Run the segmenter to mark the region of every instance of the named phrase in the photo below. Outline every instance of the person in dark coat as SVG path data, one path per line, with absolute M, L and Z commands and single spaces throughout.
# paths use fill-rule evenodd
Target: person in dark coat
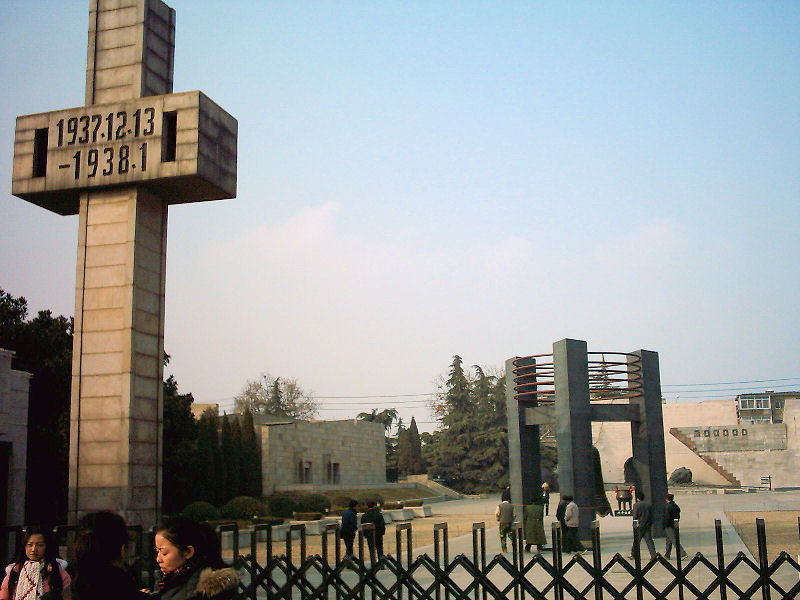
M 110 598 L 117 600 L 143 600 L 149 597 L 139 589 L 133 577 L 122 568 L 129 540 L 126 523 L 122 517 L 109 511 L 101 511 L 87 514 L 78 522 L 74 547 L 75 565 L 75 576 L 72 581 L 71 590 L 73 600 L 106 600 Z
M 537 549 L 536 554 L 540 554 L 544 548 L 546 543 L 546 538 L 543 523 L 544 509 L 542 496 L 534 499 L 533 503 L 529 505 L 525 505 L 523 509 L 525 546 L 525 551 L 530 553 L 532 545 L 536 545 Z
M 236 569 L 226 567 L 221 557 L 218 539 L 211 528 L 184 517 L 178 516 L 165 520 L 158 528 L 155 536 L 156 560 L 162 573 L 157 592 L 153 597 L 162 600 L 231 600 L 236 594 L 239 578 Z
M 382 514 L 379 508 L 378 509 L 374 500 L 367 501 L 367 511 L 362 515 L 361 522 L 362 526 L 367 523 L 371 523 L 375 525 L 374 535 L 370 532 L 365 532 L 371 555 L 374 550 L 378 559 L 383 556 L 383 537 L 385 533 L 385 522 Z
M 541 487 L 542 489 L 543 503 L 544 511 L 544 515 L 549 515 L 549 507 L 550 487 L 547 482 L 543 482 Z
M 680 519 L 680 507 L 674 501 L 674 495 L 670 493 L 666 495 L 666 508 L 663 520 L 663 525 L 666 539 L 665 558 L 669 559 L 672 547 L 676 545 L 676 550 L 682 558 L 688 555 L 680 544 L 678 544 L 676 539 L 675 520 Z
M 510 502 L 511 500 L 511 491 L 510 486 L 506 486 L 506 487 L 501 494 L 501 502 L 506 501 Z
M 555 513 L 556 519 L 559 523 L 561 528 L 562 536 L 562 542 L 563 544 L 564 535 L 566 534 L 565 513 L 568 502 L 565 497 L 566 496 L 561 496 L 560 500 Z
M 354 541 L 358 526 L 358 518 L 355 508 L 357 505 L 357 500 L 350 500 L 348 507 L 342 514 L 341 521 L 340 536 L 344 542 L 345 546 L 345 553 L 344 560 L 354 559 Z
M 650 553 L 651 560 L 656 558 L 656 554 L 655 547 L 652 535 L 652 506 L 650 502 L 646 500 L 643 492 L 637 490 L 636 495 L 637 502 L 633 505 L 632 512 L 632 519 L 638 522 L 638 531 L 640 540 L 644 539 Z M 636 547 L 636 541 L 634 537 L 634 543 L 629 558 L 633 558 Z

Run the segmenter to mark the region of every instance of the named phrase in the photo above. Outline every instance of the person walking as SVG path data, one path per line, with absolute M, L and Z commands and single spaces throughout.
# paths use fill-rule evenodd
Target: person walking
M 534 499 L 533 503 L 525 506 L 523 510 L 525 543 L 525 551 L 530 553 L 532 545 L 536 545 L 537 549 L 535 554 L 540 555 L 546 543 L 546 537 L 543 524 L 544 508 L 542 496 Z
M 636 498 L 637 500 L 632 509 L 632 519 L 638 523 L 637 530 L 639 534 L 639 540 L 644 539 L 649 551 L 651 560 L 656 559 L 656 554 L 655 547 L 652 535 L 652 506 L 650 502 L 645 499 L 645 494 L 641 491 L 636 491 Z M 629 558 L 634 558 L 637 542 L 634 536 L 634 541 Z
M 542 486 L 543 503 L 544 511 L 544 515 L 549 515 L 549 507 L 550 487 L 547 482 L 543 482 L 541 488 Z
M 501 502 L 504 501 L 511 501 L 511 491 L 510 486 L 506 486 L 506 487 L 501 494 Z
M 499 524 L 499 532 L 501 543 L 502 553 L 507 552 L 507 538 L 511 533 L 511 526 L 515 517 L 514 508 L 509 500 L 503 500 L 498 506 L 496 510 L 495 517 Z
M 564 499 L 566 503 L 564 514 L 564 524 L 566 529 L 565 533 L 564 550 L 568 552 L 578 552 L 582 553 L 586 551 L 579 538 L 579 510 L 578 506 L 571 495 L 565 495 Z
M 370 549 L 370 554 L 375 551 L 378 560 L 384 555 L 383 548 L 383 537 L 385 533 L 385 520 L 380 510 L 373 499 L 367 502 L 367 511 L 362 515 L 361 524 L 370 523 L 375 525 L 374 536 L 368 532 L 366 534 L 368 545 Z
M 673 544 L 676 548 L 676 553 L 679 553 L 682 559 L 688 555 L 681 545 L 678 544 L 676 537 L 675 520 L 680 519 L 680 507 L 674 501 L 674 495 L 669 492 L 666 496 L 666 508 L 663 520 L 663 525 L 666 539 L 665 554 L 665 558 L 669 559 Z
M 342 514 L 341 521 L 340 536 L 344 542 L 345 546 L 345 554 L 343 559 L 345 561 L 354 559 L 354 541 L 358 526 L 358 517 L 355 509 L 358 503 L 357 501 L 351 499 L 346 510 Z

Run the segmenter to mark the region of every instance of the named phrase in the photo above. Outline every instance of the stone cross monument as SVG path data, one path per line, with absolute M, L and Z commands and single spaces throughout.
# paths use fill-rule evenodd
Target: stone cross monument
M 90 0 L 85 106 L 16 118 L 12 194 L 62 215 L 79 214 L 70 437 L 69 516 L 71 524 L 88 511 L 106 509 L 121 512 L 130 523 L 151 526 L 160 515 L 161 491 L 163 346 L 167 216 L 169 204 L 236 197 L 237 121 L 199 91 L 172 94 L 175 12 L 160 0 Z

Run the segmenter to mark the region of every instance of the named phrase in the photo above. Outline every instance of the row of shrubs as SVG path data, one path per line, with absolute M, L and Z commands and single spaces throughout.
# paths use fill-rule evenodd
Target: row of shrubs
M 349 504 L 351 500 L 356 500 L 361 506 L 373 501 L 379 505 L 383 504 L 382 495 L 367 491 L 350 496 L 335 496 L 331 499 L 321 494 L 276 493 L 266 498 L 256 498 L 245 496 L 236 497 L 218 509 L 206 501 L 197 501 L 186 506 L 181 513 L 199 521 L 238 520 L 252 520 L 256 522 L 273 522 L 267 517 L 292 518 L 296 513 L 340 514 Z M 421 506 L 422 500 L 409 500 L 404 502 L 388 503 L 383 507 L 387 509 L 401 508 L 405 506 Z

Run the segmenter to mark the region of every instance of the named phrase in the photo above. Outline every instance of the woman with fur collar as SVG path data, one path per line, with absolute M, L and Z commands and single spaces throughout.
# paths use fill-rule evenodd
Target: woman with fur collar
M 165 600 L 228 600 L 234 597 L 239 579 L 236 569 L 225 567 L 220 555 L 219 542 L 211 529 L 185 517 L 178 516 L 168 519 L 159 527 L 155 537 L 156 560 L 161 570 L 162 576 L 154 597 Z

